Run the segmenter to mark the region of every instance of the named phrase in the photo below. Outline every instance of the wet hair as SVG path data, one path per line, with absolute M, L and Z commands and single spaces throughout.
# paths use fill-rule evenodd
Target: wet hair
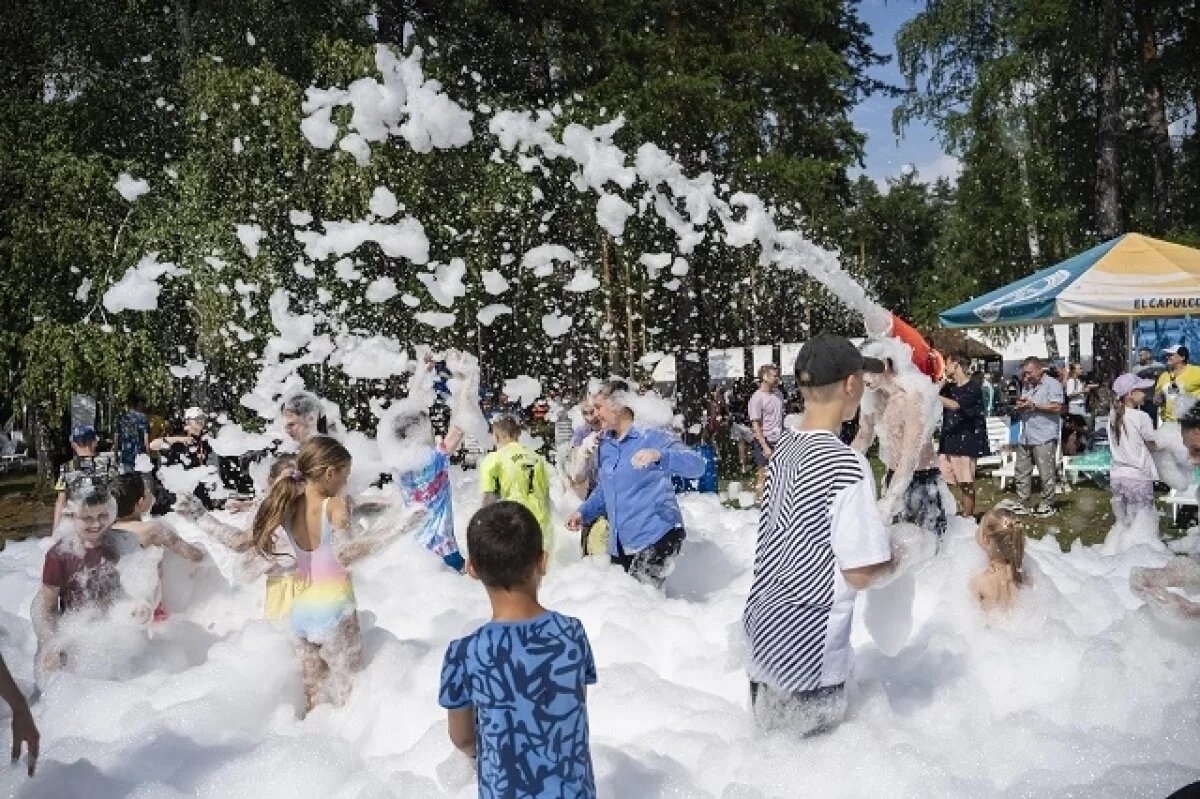
M 290 520 L 304 495 L 305 484 L 308 479 L 320 479 L 330 471 L 350 465 L 352 461 L 350 453 L 334 439 L 326 436 L 316 436 L 302 445 L 290 469 L 285 466 L 278 466 L 278 476 L 272 481 L 265 498 L 255 516 L 252 529 L 253 544 L 257 552 L 266 557 L 277 555 L 270 548 L 276 529 L 286 520 Z
M 295 469 L 297 460 L 297 454 L 282 454 L 272 464 L 268 473 L 268 481 L 273 484 L 276 481 L 283 475 L 285 471 L 290 472 Z
M 542 534 L 539 524 L 528 508 L 516 502 L 501 501 L 480 509 L 470 520 L 467 530 L 467 544 L 470 561 L 476 575 L 486 587 L 508 590 L 526 585 L 534 574 L 543 552 Z
M 980 523 L 983 537 L 993 544 L 995 551 L 1009 568 L 1012 580 L 1018 586 L 1024 584 L 1023 561 L 1025 538 L 1024 532 L 1018 518 L 1012 511 L 994 508 L 985 513 Z
M 499 416 L 492 422 L 492 428 L 494 432 L 512 440 L 517 440 L 521 432 L 521 426 L 512 416 Z
M 117 504 L 117 518 L 122 518 L 132 515 L 135 511 L 138 503 L 142 501 L 148 491 L 145 480 L 141 474 L 132 473 L 120 475 L 116 478 L 111 487 L 111 493 Z
M 313 425 L 314 433 L 322 435 L 328 435 L 328 422 L 323 410 L 321 400 L 315 395 L 306 391 L 300 391 L 286 398 L 281 406 L 281 411 L 289 412 L 306 419 Z
M 432 421 L 428 409 L 415 409 L 401 412 L 391 419 L 391 432 L 398 439 L 404 439 L 417 427 Z
M 1035 356 L 1030 356 L 1025 358 L 1022 362 L 1023 366 L 1033 365 L 1041 369 L 1045 369 L 1045 363 L 1039 358 Z
M 633 410 L 627 404 L 627 397 L 635 393 L 627 381 L 620 379 L 612 379 L 603 383 L 593 396 L 597 398 L 604 398 L 611 402 L 619 408 L 633 416 Z

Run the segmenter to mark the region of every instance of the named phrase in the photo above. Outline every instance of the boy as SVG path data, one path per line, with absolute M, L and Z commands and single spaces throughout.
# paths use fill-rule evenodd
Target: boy
M 504 500 L 479 510 L 468 524 L 468 574 L 484 583 L 493 610 L 492 620 L 467 637 L 452 642 L 446 650 L 438 702 L 448 710 L 448 731 L 453 744 L 468 756 L 477 758 L 479 797 L 596 797 L 590 750 L 585 686 L 596 683 L 596 669 L 586 633 L 578 620 L 542 608 L 536 595 L 548 562 L 537 521 L 525 506 Z
M 46 553 L 41 587 L 32 604 L 31 617 L 38 644 L 36 672 L 43 674 L 59 670 L 65 663 L 65 654 L 57 637 L 59 621 L 63 615 L 91 607 L 107 608 L 123 594 L 116 562 L 136 549 L 136 545 L 127 534 L 110 529 L 115 518 L 116 506 L 103 482 L 95 481 L 76 485 L 67 496 L 63 510 L 64 528 L 60 537 Z
M 485 457 L 480 468 L 480 484 L 485 507 L 500 500 L 517 501 L 531 511 L 541 527 L 544 551 L 552 552 L 552 530 L 550 518 L 550 491 L 549 468 L 544 458 L 539 454 L 519 443 L 521 427 L 513 417 L 501 416 L 492 421 L 492 430 L 498 449 Z
M 189 561 L 196 562 L 203 560 L 204 550 L 183 540 L 167 525 L 160 521 L 143 521 L 143 517 L 154 503 L 154 497 L 147 489 L 144 478 L 139 474 L 124 474 L 113 480 L 111 492 L 117 504 L 117 518 L 113 528 L 128 531 L 137 537 L 142 547 L 159 546 Z
M 757 538 L 752 584 L 742 618 L 752 654 L 749 669 L 751 705 L 757 721 L 765 729 L 785 728 L 804 737 L 831 729 L 842 720 L 846 709 L 845 686 L 851 663 L 850 632 L 856 592 L 890 577 L 895 567 L 888 534 L 876 505 L 873 475 L 865 458 L 838 439 L 842 423 L 854 417 L 864 392 L 863 372 L 882 373 L 883 363 L 863 356 L 845 337 L 819 335 L 805 344 L 796 360 L 795 373 L 805 401 L 806 412 L 800 430 L 785 429 L 769 464 Z

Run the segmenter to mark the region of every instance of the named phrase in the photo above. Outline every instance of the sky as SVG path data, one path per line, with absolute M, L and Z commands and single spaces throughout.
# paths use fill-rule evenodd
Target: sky
M 851 117 L 857 128 L 867 136 L 865 147 L 865 169 L 851 171 L 852 176 L 863 172 L 885 188 L 887 178 L 900 176 L 907 167 L 915 168 L 921 181 L 932 182 L 943 176 L 956 178 L 959 170 L 959 161 L 942 150 L 935 130 L 919 120 L 907 126 L 901 136 L 897 137 L 892 128 L 892 113 L 899 98 L 872 96 L 855 108 Z M 897 86 L 903 86 L 904 82 L 896 62 L 895 36 L 901 25 L 925 7 L 925 0 L 860 0 L 859 15 L 872 29 L 871 43 L 879 54 L 892 56 L 890 63 L 872 69 L 871 76 Z

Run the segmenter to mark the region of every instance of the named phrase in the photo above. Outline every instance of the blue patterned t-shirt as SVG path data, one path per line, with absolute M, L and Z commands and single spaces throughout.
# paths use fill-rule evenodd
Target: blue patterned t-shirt
M 474 706 L 477 738 L 478 795 L 485 799 L 560 799 L 596 796 L 589 744 L 585 686 L 596 682 L 596 668 L 586 633 L 579 620 L 550 611 L 523 622 L 489 622 L 467 637 L 451 642 L 443 663 L 439 703 L 448 710 Z

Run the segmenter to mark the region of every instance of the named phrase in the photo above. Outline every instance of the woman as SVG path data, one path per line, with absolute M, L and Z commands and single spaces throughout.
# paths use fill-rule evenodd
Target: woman
M 612 563 L 619 566 L 636 579 L 661 588 L 681 547 L 686 534 L 671 478 L 675 476 L 698 480 L 705 472 L 705 463 L 699 455 L 662 430 L 644 430 L 634 425 L 634 414 L 627 404 L 630 394 L 627 384 L 613 380 L 604 386 L 594 400 L 594 412 L 604 432 L 600 438 L 597 456 L 598 483 L 583 504 L 567 521 L 567 528 L 576 531 L 604 516 L 611 527 L 608 552 Z
M 953 489 L 958 488 L 961 510 L 963 517 L 973 517 L 975 510 L 975 494 L 974 479 L 977 459 L 990 453 L 982 393 L 979 386 L 968 374 L 969 358 L 961 353 L 953 353 L 946 360 L 946 370 L 948 381 L 942 389 L 940 399 L 943 409 L 943 416 L 939 449 L 939 464 L 944 480 Z

